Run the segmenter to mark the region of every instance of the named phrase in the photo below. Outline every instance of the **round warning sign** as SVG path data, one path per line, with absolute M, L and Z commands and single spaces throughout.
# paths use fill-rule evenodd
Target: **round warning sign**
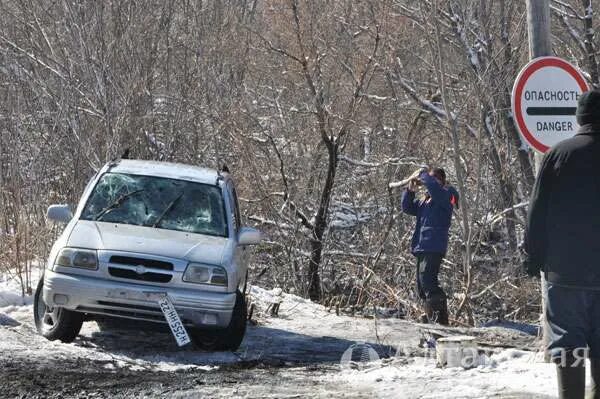
M 544 153 L 553 145 L 576 134 L 578 127 L 575 115 L 578 96 L 589 89 L 589 87 L 580 71 L 574 66 L 566 61 L 556 57 L 541 57 L 533 60 L 522 69 L 515 82 L 512 94 L 512 110 L 516 124 L 523 138 L 531 147 L 540 152 Z

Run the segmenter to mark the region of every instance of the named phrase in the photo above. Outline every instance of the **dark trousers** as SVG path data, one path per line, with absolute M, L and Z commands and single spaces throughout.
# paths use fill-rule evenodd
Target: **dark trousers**
M 563 352 L 570 352 L 579 349 L 579 351 L 589 347 L 589 357 L 600 360 L 600 290 L 581 289 L 559 286 L 549 282 L 548 286 L 546 310 L 546 319 L 549 326 L 550 343 L 548 348 L 553 358 L 560 358 Z
M 446 299 L 445 293 L 439 285 L 438 275 L 443 256 L 442 254 L 436 253 L 421 253 L 417 255 L 417 289 L 419 297 L 423 300 L 437 300 Z
M 546 309 L 546 320 L 548 324 L 549 342 L 548 349 L 557 366 L 558 378 L 559 398 L 564 399 L 585 398 L 585 364 L 581 358 L 590 357 L 592 390 L 591 398 L 600 398 L 600 290 L 595 290 L 560 286 L 548 282 Z

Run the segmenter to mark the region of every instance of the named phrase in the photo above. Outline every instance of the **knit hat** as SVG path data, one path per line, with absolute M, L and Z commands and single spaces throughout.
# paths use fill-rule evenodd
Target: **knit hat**
M 577 123 L 581 126 L 588 124 L 600 124 L 600 90 L 596 89 L 588 91 L 579 96 L 578 100 L 578 104 L 576 112 Z

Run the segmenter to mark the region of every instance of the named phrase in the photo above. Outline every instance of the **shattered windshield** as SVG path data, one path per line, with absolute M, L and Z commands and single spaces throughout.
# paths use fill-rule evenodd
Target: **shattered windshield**
M 200 234 L 220 236 L 227 236 L 227 228 L 222 195 L 219 187 L 186 181 L 166 178 L 115 173 L 106 173 L 100 179 L 96 185 L 83 211 L 81 219 L 126 224 L 154 227 Z

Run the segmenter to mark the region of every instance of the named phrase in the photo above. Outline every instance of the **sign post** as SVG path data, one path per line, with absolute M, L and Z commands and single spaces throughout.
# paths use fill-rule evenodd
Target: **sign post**
M 564 60 L 556 57 L 540 57 L 533 60 L 522 69 L 515 82 L 512 94 L 512 111 L 519 131 L 524 141 L 537 152 L 544 153 L 553 145 L 576 134 L 578 127 L 575 115 L 578 96 L 590 89 L 583 76 L 576 67 Z

